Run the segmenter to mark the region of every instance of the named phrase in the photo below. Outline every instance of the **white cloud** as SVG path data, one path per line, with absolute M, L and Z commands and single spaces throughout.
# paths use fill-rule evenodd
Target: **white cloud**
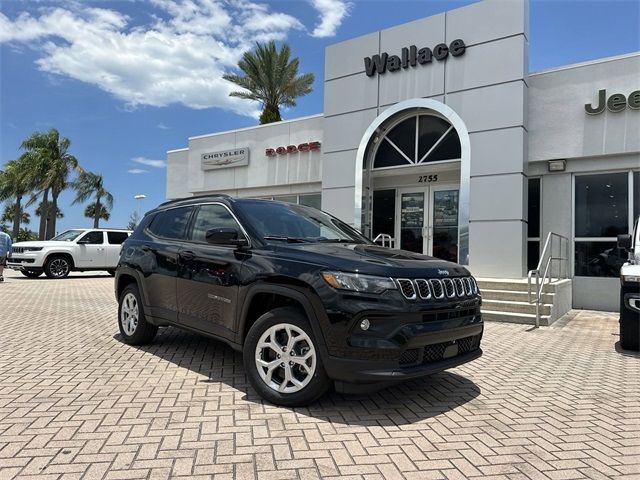
M 136 163 L 157 168 L 165 168 L 166 166 L 166 161 L 164 160 L 158 160 L 150 159 L 143 157 L 136 157 L 131 159 L 135 163 Z
M 40 71 L 68 77 L 94 85 L 122 100 L 128 110 L 143 105 L 162 107 L 176 102 L 195 109 L 218 107 L 248 116 L 258 116 L 260 104 L 228 96 L 237 87 L 222 79 L 223 74 L 234 69 L 243 52 L 251 48 L 256 41 L 285 40 L 291 31 L 306 29 L 299 20 L 285 13 L 273 11 L 268 5 L 248 0 L 151 0 L 152 20 L 146 25 L 136 24 L 129 16 L 110 8 L 94 8 L 78 2 L 70 2 L 54 8 L 42 7 L 35 13 L 23 12 L 13 19 L 0 12 L 0 43 L 8 43 L 12 46 L 25 45 L 33 48 L 39 56 L 36 62 Z M 348 12 L 348 4 L 338 0 L 310 0 L 320 15 L 320 22 L 310 34 L 317 37 L 333 35 Z
M 162 130 L 168 130 L 172 127 L 170 127 L 161 122 L 157 125 L 157 129 L 158 128 Z
M 318 12 L 320 16 L 320 23 L 316 26 L 311 35 L 315 37 L 325 37 L 334 36 L 345 18 L 349 13 L 351 6 L 349 2 L 342 0 L 311 0 L 312 5 Z
M 138 168 L 128 169 L 128 173 L 133 174 L 141 174 L 146 173 L 149 171 L 147 170 Z

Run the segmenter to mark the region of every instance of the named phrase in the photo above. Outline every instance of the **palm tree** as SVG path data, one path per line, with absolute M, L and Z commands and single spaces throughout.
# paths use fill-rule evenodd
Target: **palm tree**
M 73 187 L 76 191 L 76 197 L 72 204 L 83 203 L 95 196 L 94 207 L 94 229 L 99 227 L 100 214 L 103 212 L 103 206 L 109 210 L 113 207 L 113 195 L 105 189 L 102 176 L 91 172 L 83 171 L 75 182 L 73 182 Z
M 5 205 L 5 207 L 0 217 L 0 222 L 14 222 L 14 229 L 15 227 L 15 210 L 16 206 L 15 203 L 10 203 Z M 30 214 L 22 208 L 18 207 L 20 209 L 19 220 L 19 224 L 21 223 L 26 224 L 30 223 Z M 11 238 L 17 238 L 17 234 L 16 236 Z
M 92 203 L 87 206 L 84 212 L 84 217 L 95 219 L 95 214 L 96 204 Z M 100 206 L 101 210 L 98 218 L 108 221 L 110 218 L 110 213 L 108 209 L 103 205 Z
M 36 209 L 34 213 L 40 218 L 42 218 L 44 209 L 44 205 L 42 201 Z M 58 207 L 56 205 L 55 216 L 56 219 L 60 219 L 64 217 L 62 210 Z M 47 209 L 47 215 L 51 215 L 53 213 L 53 209 L 51 204 L 50 203 Z
M 22 156 L 28 159 L 32 164 L 30 179 L 32 184 L 42 195 L 42 214 L 40 218 L 39 239 L 48 239 L 54 236 L 56 228 L 57 206 L 59 194 L 70 185 L 68 179 L 72 171 L 79 169 L 78 160 L 68 152 L 71 142 L 67 137 L 60 137 L 59 131 L 52 127 L 48 132 L 35 132 L 22 143 L 21 147 L 26 153 Z M 51 194 L 51 202 L 49 202 L 49 194 Z M 34 197 L 31 202 L 35 201 Z
M 30 181 L 28 175 L 29 170 L 28 159 L 21 158 L 20 160 L 11 160 L 6 163 L 3 171 L 0 171 L 0 200 L 15 199 L 12 206 L 13 212 L 11 219 L 13 223 L 12 234 L 12 238 L 17 239 L 20 231 L 20 224 L 25 213 L 22 204 L 23 197 L 29 193 L 31 189 Z M 8 218 L 3 221 L 9 221 Z
M 245 52 L 238 65 L 245 75 L 227 74 L 223 75 L 224 79 L 234 83 L 245 90 L 231 92 L 230 96 L 260 101 L 264 107 L 260 117 L 260 124 L 264 124 L 281 121 L 280 106 L 295 106 L 297 97 L 303 96 L 311 92 L 314 79 L 314 75 L 309 73 L 298 76 L 299 58 L 290 59 L 291 49 L 287 44 L 283 44 L 278 51 L 274 40 L 266 44 L 256 43 L 255 52 Z

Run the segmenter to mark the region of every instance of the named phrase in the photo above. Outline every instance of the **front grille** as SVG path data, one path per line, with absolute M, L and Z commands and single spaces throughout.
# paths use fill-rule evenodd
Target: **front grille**
M 445 290 L 447 297 L 452 298 L 455 296 L 455 289 L 454 285 L 453 280 L 447 278 L 443 280 L 442 280 Z
M 400 360 L 400 365 L 403 366 L 414 364 L 419 361 L 419 349 L 415 348 L 413 349 L 408 349 L 401 355 Z
M 473 292 L 473 285 L 470 277 L 466 277 L 462 280 L 464 281 L 465 290 L 465 294 L 468 296 L 472 294 Z
M 400 287 L 402 293 L 405 298 L 410 299 L 416 299 L 416 293 L 412 281 L 407 279 L 398 279 L 397 281 Z
M 444 353 L 449 343 L 440 343 L 436 344 L 428 345 L 424 347 L 423 364 L 432 363 L 443 359 Z
M 419 295 L 422 299 L 427 300 L 431 299 L 431 290 L 427 281 L 423 279 L 419 279 L 415 281 L 415 282 L 417 286 Z
M 437 279 L 431 279 L 430 282 L 432 288 L 433 294 L 436 299 L 439 299 L 444 298 L 444 291 L 443 286 L 441 281 Z
M 452 299 L 456 298 L 460 299 L 464 299 L 478 292 L 477 285 L 472 277 L 456 277 L 440 279 L 436 278 L 428 279 L 415 279 L 399 278 L 395 280 L 402 294 L 406 299 L 415 300 L 419 297 L 422 300 L 431 300 Z
M 445 350 L 453 345 L 457 345 L 457 353 L 449 358 L 454 358 L 471 352 L 477 350 L 480 346 L 481 335 L 476 335 L 459 339 L 454 341 L 450 341 L 427 345 L 419 349 L 409 349 L 402 353 L 399 361 L 400 367 L 406 368 L 420 364 L 424 365 L 444 360 Z
M 13 253 L 24 253 L 24 247 L 13 247 L 12 250 Z

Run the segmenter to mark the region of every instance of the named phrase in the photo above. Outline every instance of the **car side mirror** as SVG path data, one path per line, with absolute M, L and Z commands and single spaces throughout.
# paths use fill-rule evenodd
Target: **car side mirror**
M 617 236 L 617 248 L 621 249 L 628 252 L 632 249 L 632 236 L 628 234 L 622 234 Z
M 207 243 L 214 245 L 218 245 L 242 247 L 248 245 L 247 240 L 243 237 L 240 236 L 240 232 L 234 228 L 216 228 L 207 230 L 205 236 Z
M 89 239 L 87 238 L 82 238 L 77 241 L 77 244 L 89 244 Z

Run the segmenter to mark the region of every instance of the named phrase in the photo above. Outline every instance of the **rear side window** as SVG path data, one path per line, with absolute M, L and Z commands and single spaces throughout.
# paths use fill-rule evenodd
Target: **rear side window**
M 86 244 L 104 244 L 103 233 L 102 231 L 91 231 L 93 232 L 89 232 L 84 236 L 80 239 L 80 242 Z
M 186 230 L 193 207 L 181 207 L 171 209 L 158 213 L 154 218 L 148 229 L 155 235 L 166 238 L 173 239 L 185 239 Z
M 128 237 L 128 236 L 127 232 L 114 232 L 110 231 L 108 232 L 107 233 L 108 243 L 110 244 L 114 244 L 119 245 L 123 243 Z
M 217 228 L 234 228 L 240 231 L 240 227 L 232 215 L 224 206 L 217 204 L 209 204 L 200 206 L 195 218 L 192 236 L 192 240 L 198 242 L 206 242 L 206 234 L 207 230 Z

